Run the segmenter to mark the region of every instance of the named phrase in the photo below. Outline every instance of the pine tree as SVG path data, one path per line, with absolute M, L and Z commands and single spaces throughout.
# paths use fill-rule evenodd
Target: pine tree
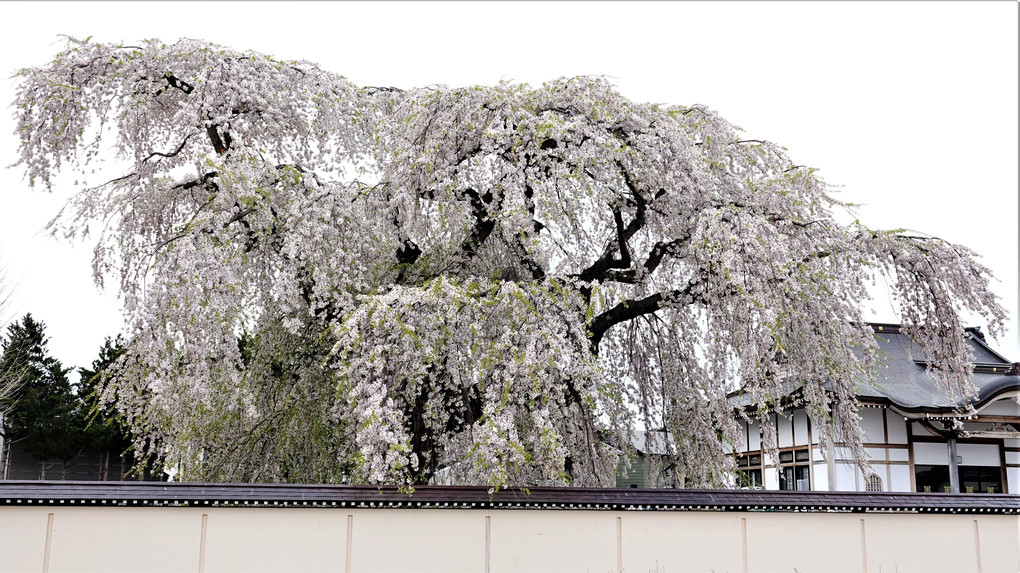
M 6 367 L 6 362 L 4 366 L 0 366 L 0 437 L 3 431 L 2 420 L 13 406 L 16 394 L 22 382 L 22 373 L 20 369 Z M 0 324 L 7 324 L 6 308 L 12 292 L 7 288 L 6 277 L 3 267 L 0 267 Z M 0 464 L 0 476 L 4 472 Z M 4 442 L 1 438 L 0 443 Z
M 124 350 L 122 338 L 118 335 L 115 339 L 106 338 L 97 358 L 92 363 L 91 368 L 79 367 L 80 380 L 77 390 L 86 418 L 83 438 L 87 448 L 100 452 L 102 468 L 102 479 L 108 479 L 110 455 L 124 457 L 132 447 L 130 435 L 124 423 L 123 418 L 112 405 L 102 400 L 102 388 L 112 374 L 112 367 Z
M 2 345 L 3 354 L 0 360 L 0 371 L 23 371 L 23 383 L 15 394 L 13 408 L 4 419 L 2 429 L 6 444 L 19 443 L 24 451 L 41 462 L 60 460 L 65 466 L 79 454 L 84 445 L 82 412 L 67 375 L 70 370 L 48 354 L 44 323 L 35 320 L 27 313 L 21 321 L 10 325 Z

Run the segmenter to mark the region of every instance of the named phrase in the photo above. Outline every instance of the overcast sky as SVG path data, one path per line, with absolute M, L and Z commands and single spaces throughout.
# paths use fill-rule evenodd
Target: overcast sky
M 560 76 L 605 75 L 631 100 L 709 106 L 753 137 L 786 146 L 794 162 L 816 167 L 827 182 L 840 187 L 840 199 L 862 203 L 860 221 L 874 228 L 909 228 L 967 245 L 981 254 L 998 279 L 995 289 L 1010 314 L 1008 333 L 993 345 L 1013 361 L 1020 360 L 1018 273 L 1018 4 L 1009 2 L 725 2 L 323 3 L 228 2 L 224 3 L 23 3 L 3 2 L 4 32 L 0 37 L 1 102 L 9 107 L 16 84 L 7 78 L 18 68 L 46 64 L 63 46 L 62 34 L 105 42 L 196 38 L 287 59 L 308 59 L 361 85 L 398 86 L 493 84 L 504 79 L 537 84 Z M 48 237 L 43 228 L 75 189 L 63 186 L 51 194 L 28 188 L 18 169 L 0 171 L 0 260 L 14 294 L 4 320 L 30 313 L 47 324 L 51 353 L 68 365 L 85 366 L 95 358 L 104 337 L 120 331 L 121 319 L 116 293 L 99 293 L 90 278 L 91 244 L 72 246 Z M 0 115 L 0 156 L 5 167 L 17 158 L 10 109 Z M 889 322 L 897 321 L 887 301 L 876 302 L 872 319 Z

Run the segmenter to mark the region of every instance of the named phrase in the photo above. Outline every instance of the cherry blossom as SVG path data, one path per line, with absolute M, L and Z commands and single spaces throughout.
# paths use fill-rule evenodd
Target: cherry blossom
M 94 236 L 96 281 L 117 283 L 132 330 L 130 347 L 105 391 L 140 437 L 136 447 L 173 467 L 180 479 L 394 483 L 442 483 L 610 485 L 636 430 L 666 432 L 664 468 L 676 486 L 725 485 L 740 417 L 761 418 L 767 447 L 776 448 L 771 416 L 791 394 L 804 402 L 819 437 L 831 436 L 866 464 L 853 391 L 878 368 L 877 346 L 862 313 L 872 281 L 889 280 L 904 325 L 948 394 L 973 392 L 960 315 L 965 311 L 985 317 L 994 336 L 1002 327 L 1004 312 L 988 289 L 990 273 L 967 248 L 917 233 L 840 224 L 835 214 L 849 209 L 809 167 L 798 165 L 775 143 L 747 137 L 709 108 L 633 103 L 601 77 L 564 78 L 542 84 L 401 89 L 358 86 L 309 62 L 286 61 L 194 40 L 124 46 L 71 39 L 50 65 L 22 70 L 15 106 L 22 166 L 30 183 L 49 188 L 57 173 L 77 172 L 82 188 L 52 225 L 66 237 Z M 125 168 L 105 183 L 89 180 L 104 160 Z M 738 412 L 729 398 L 741 392 L 752 406 Z

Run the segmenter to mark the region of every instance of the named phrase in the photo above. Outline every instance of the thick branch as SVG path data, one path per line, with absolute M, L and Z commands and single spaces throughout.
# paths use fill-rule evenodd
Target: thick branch
M 187 190 L 196 187 L 209 185 L 214 191 L 217 189 L 217 185 L 212 179 L 218 176 L 218 172 L 208 172 L 199 178 L 174 186 L 174 189 L 180 189 Z
M 216 152 L 221 155 L 227 152 L 232 142 L 232 139 L 228 132 L 224 132 L 222 139 L 218 130 L 218 125 L 212 124 L 207 127 L 207 133 Z
M 401 247 L 396 250 L 396 257 L 399 264 L 410 265 L 417 261 L 422 252 L 419 246 L 413 241 L 409 239 L 404 239 Z
M 645 261 L 644 266 L 647 273 L 653 272 L 659 265 L 667 253 L 685 243 L 689 240 L 689 235 L 666 242 L 659 241 L 655 244 Z
M 597 280 L 613 280 L 610 276 L 612 269 L 627 269 L 631 267 L 632 263 L 628 242 L 645 224 L 647 208 L 666 193 L 665 189 L 660 189 L 650 198 L 646 198 L 639 189 L 637 184 L 619 160 L 617 164 L 626 184 L 632 195 L 635 207 L 635 214 L 628 224 L 624 224 L 622 213 L 618 205 L 613 207 L 614 220 L 616 227 L 616 238 L 608 243 L 601 257 L 575 277 L 585 282 L 593 282 Z
M 463 192 L 470 202 L 472 215 L 474 219 L 471 234 L 461 245 L 461 251 L 465 258 L 469 259 L 476 255 L 478 247 L 486 240 L 495 228 L 495 220 L 489 217 L 487 207 L 492 202 L 493 198 L 491 191 L 480 194 L 472 188 L 468 188 Z
M 166 91 L 167 88 L 171 87 L 180 90 L 186 94 L 191 94 L 194 90 L 194 86 L 187 82 L 178 78 L 172 72 L 166 72 L 163 77 L 167 82 L 167 86 L 161 89 L 152 95 L 158 95 Z
M 600 342 L 606 332 L 614 325 L 631 320 L 645 314 L 653 313 L 661 308 L 665 296 L 661 293 L 657 293 L 635 301 L 625 301 L 618 304 L 609 310 L 600 314 L 593 319 L 590 329 L 591 333 L 590 339 L 592 348 L 597 349 Z M 690 285 L 682 291 L 674 291 L 674 294 L 683 294 L 690 290 Z
M 609 329 L 617 324 L 635 319 L 640 316 L 653 313 L 670 303 L 682 300 L 690 302 L 706 302 L 702 295 L 696 292 L 696 288 L 702 283 L 702 279 L 694 278 L 683 288 L 655 293 L 641 299 L 621 302 L 612 308 L 594 317 L 590 326 L 590 335 L 589 340 L 592 348 L 597 352 L 598 345 L 605 334 Z M 731 286 L 722 296 L 727 296 L 738 293 L 737 289 Z

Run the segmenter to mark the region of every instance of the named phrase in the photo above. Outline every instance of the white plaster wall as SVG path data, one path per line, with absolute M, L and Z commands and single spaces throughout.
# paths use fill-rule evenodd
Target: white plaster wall
M 896 461 L 905 462 L 909 461 L 909 451 L 905 448 L 887 448 L 886 451 L 887 460 L 892 461 Z
M 803 410 L 796 410 L 793 414 L 793 426 L 795 445 L 809 445 L 808 436 L 808 418 L 807 413 Z
M 887 457 L 887 450 L 884 448 L 865 448 L 866 453 L 869 459 L 873 461 L 886 461 Z
M 346 560 L 347 511 L 324 511 L 312 508 L 260 508 L 257 514 L 240 511 L 205 511 L 206 519 L 206 550 L 204 562 L 206 571 L 267 572 L 292 570 L 295 560 L 294 553 L 311 546 L 317 548 L 303 555 L 300 561 L 302 571 L 336 571 L 338 564 L 342 566 Z M 266 524 L 281 524 L 280 527 L 252 527 L 250 521 L 254 518 Z M 400 543 L 402 547 L 414 546 L 414 540 Z
M 828 465 L 823 463 L 824 464 L 816 464 L 812 466 L 812 474 L 811 478 L 812 490 L 817 491 L 830 491 L 831 489 L 828 480 Z
M 730 571 L 739 572 L 743 570 L 743 557 L 742 546 L 745 523 L 740 520 L 746 514 L 717 512 L 696 512 L 681 514 L 658 512 L 651 512 L 641 515 L 639 519 L 632 519 L 630 515 L 621 515 L 621 533 L 622 563 L 624 572 Z M 714 554 L 704 549 L 721 546 L 730 548 Z M 584 571 L 576 566 L 567 566 L 561 571 Z M 591 572 L 608 570 L 606 568 L 591 568 Z M 534 570 L 549 571 L 545 567 Z
M 352 515 L 352 533 L 351 570 L 377 573 L 428 572 L 471 572 L 483 569 L 485 556 L 485 512 L 465 510 L 420 510 L 394 511 L 353 510 L 336 512 L 341 515 Z M 548 518 L 531 524 L 532 528 L 520 527 L 512 529 L 524 539 L 533 539 L 535 551 L 549 552 L 548 548 L 540 543 L 542 534 L 556 525 L 557 516 L 551 514 Z M 569 532 L 563 532 L 562 541 L 578 548 L 583 556 L 596 548 L 584 546 Z M 518 540 L 505 533 L 500 539 L 511 546 Z M 597 536 L 592 536 L 591 545 L 597 545 L 600 541 Z M 589 526 L 577 534 L 592 534 Z M 296 568 L 277 568 L 277 572 Z M 505 557 L 505 552 L 493 556 Z M 338 566 L 333 571 L 343 571 Z M 496 563 L 505 563 L 497 559 Z
M 637 572 L 812 571 L 831 573 L 870 571 L 984 573 L 1020 571 L 1020 541 L 1017 517 L 999 515 L 743 512 L 697 512 L 532 510 L 326 509 L 77 507 L 18 507 L 0 507 L 0 571 L 75 571 L 311 571 L 327 569 L 343 573 L 389 571 L 489 571 L 493 573 L 547 571 Z M 202 515 L 207 516 L 205 541 L 202 537 Z M 931 540 L 952 540 L 935 549 Z M 345 551 L 350 532 L 351 554 Z
M 616 512 L 608 512 L 551 511 L 510 510 L 497 512 L 492 516 L 491 551 L 491 569 L 493 573 L 508 572 L 588 570 L 616 571 L 617 540 Z
M 986 466 L 1000 466 L 999 446 L 994 444 L 957 444 L 957 453 L 958 457 L 962 457 L 961 465 Z
M 746 522 L 747 536 L 747 553 L 749 564 L 755 564 L 751 571 L 860 572 L 863 558 L 859 543 L 852 542 L 857 538 L 853 520 L 840 519 L 834 520 L 827 527 L 812 531 L 808 538 L 796 534 L 806 522 L 798 520 L 799 515 L 791 513 L 778 513 L 766 519 L 758 519 L 758 515 L 749 515 Z M 735 573 L 742 569 L 728 569 Z M 687 572 L 691 569 L 680 569 Z
M 873 408 L 865 407 L 860 410 L 861 420 L 861 426 L 865 433 L 865 442 L 874 443 L 885 443 L 883 420 L 883 410 L 880 408 Z
M 748 424 L 742 420 L 737 422 L 740 429 L 740 438 L 735 445 L 736 450 L 739 452 L 744 452 L 750 450 L 747 437 Z
M 1020 555 L 1012 549 L 1018 543 L 1016 534 L 1017 518 L 1013 516 L 960 516 L 921 514 L 907 524 L 893 515 L 870 515 L 863 517 L 868 564 L 867 571 L 892 571 L 901 572 L 950 573 L 976 571 L 1005 573 L 1020 569 Z M 933 540 L 952 540 L 948 545 L 933 545 Z M 1002 520 L 988 519 L 990 517 L 1006 517 Z M 980 548 L 980 569 L 978 565 L 978 548 Z M 979 525 L 975 534 L 975 521 Z
M 859 483 L 859 476 L 860 472 L 857 467 L 850 463 L 836 461 L 834 469 L 835 487 L 831 489 L 834 491 L 858 491 L 864 488 Z
M 892 411 L 888 410 L 886 411 L 888 434 L 888 443 L 893 444 L 907 444 L 907 438 L 906 419 Z
M 1020 468 L 1016 467 L 1007 467 L 1006 470 L 1008 488 L 1004 493 L 1016 494 L 1020 492 Z
M 910 425 L 912 435 L 917 436 L 933 437 L 932 433 L 922 427 L 919 423 L 911 422 Z
M 915 442 L 913 445 L 915 464 L 926 465 L 948 465 L 948 446 L 944 443 L 925 443 Z
M 792 425 L 790 418 L 781 416 L 778 418 L 777 429 L 777 433 L 779 445 L 780 448 L 793 446 Z
M 50 508 L 24 507 L 0 507 L 0 571 L 42 571 L 46 546 L 46 535 Z
M 749 432 L 749 436 L 748 451 L 755 451 L 761 449 L 760 430 L 760 424 L 756 422 L 750 423 Z
M 887 491 L 904 492 L 908 492 L 912 491 L 910 469 L 908 465 L 890 465 L 888 469 L 890 480 L 887 487 Z
M 198 571 L 199 566 L 203 509 L 184 508 L 180 511 L 166 511 L 162 508 L 130 507 L 105 511 L 101 508 L 71 507 L 38 508 L 36 514 L 16 513 L 16 518 L 27 518 L 26 531 L 38 539 L 31 544 L 37 548 L 40 540 L 45 544 L 47 533 L 47 514 L 53 514 L 48 572 L 65 572 L 147 571 L 156 572 Z M 43 551 L 31 556 L 22 555 L 19 547 L 11 547 L 4 550 L 5 557 L 12 554 L 14 562 L 36 562 L 25 571 L 42 571 L 45 558 Z M 0 508 L 0 538 L 6 539 L 12 530 L 7 508 Z M 19 570 L 0 565 L 0 570 L 11 571 Z

